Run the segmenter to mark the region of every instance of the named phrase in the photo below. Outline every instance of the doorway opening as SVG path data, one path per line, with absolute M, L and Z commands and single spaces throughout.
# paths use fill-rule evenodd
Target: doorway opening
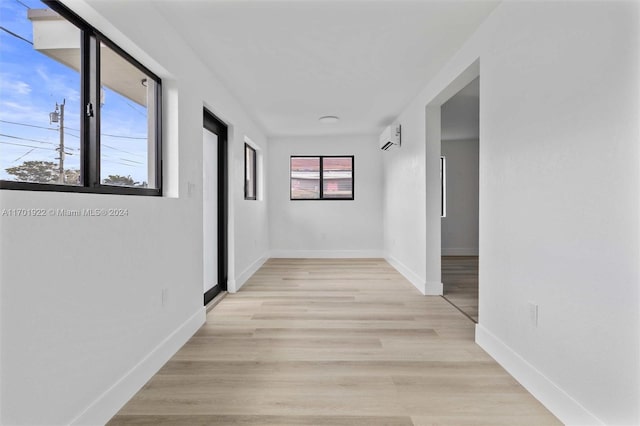
M 479 76 L 454 95 L 441 106 L 441 190 L 441 274 L 443 286 L 443 297 L 474 322 L 478 322 L 479 287 L 478 282 L 479 240 Z
M 203 195 L 203 281 L 204 305 L 207 305 L 219 292 L 227 290 L 228 239 L 227 234 L 228 212 L 228 177 L 227 152 L 228 130 L 225 124 L 205 108 L 203 116 L 203 144 L 202 148 L 203 168 L 203 180 L 202 185 Z

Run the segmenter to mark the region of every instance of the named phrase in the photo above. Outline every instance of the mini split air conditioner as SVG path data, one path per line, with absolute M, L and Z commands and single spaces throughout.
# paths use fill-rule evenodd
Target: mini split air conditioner
M 384 129 L 379 139 L 381 149 L 386 151 L 393 146 L 400 147 L 401 143 L 401 124 L 392 124 Z

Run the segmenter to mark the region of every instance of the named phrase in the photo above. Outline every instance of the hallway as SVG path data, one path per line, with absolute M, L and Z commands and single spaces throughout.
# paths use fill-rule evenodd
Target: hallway
M 270 259 L 238 293 L 229 295 L 208 314 L 207 322 L 190 340 L 111 421 L 110 425 L 141 424 L 195 425 L 429 425 L 433 424 L 550 425 L 560 422 L 473 342 L 474 324 L 442 298 L 421 296 L 413 286 L 382 259 Z

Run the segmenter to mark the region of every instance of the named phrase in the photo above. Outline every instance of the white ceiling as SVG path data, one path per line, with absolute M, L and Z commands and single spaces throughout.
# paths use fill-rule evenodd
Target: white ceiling
M 371 134 L 388 125 L 455 52 L 497 5 L 499 1 L 467 0 L 342 0 L 280 0 L 171 0 L 154 3 L 157 8 L 202 58 L 212 71 L 233 93 L 270 136 L 340 134 Z M 325 115 L 337 115 L 342 119 L 336 124 L 321 124 L 317 118 Z

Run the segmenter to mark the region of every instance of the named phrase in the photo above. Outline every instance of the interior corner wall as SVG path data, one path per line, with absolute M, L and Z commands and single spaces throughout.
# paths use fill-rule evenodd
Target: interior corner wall
M 417 271 L 427 266 L 422 247 L 426 245 L 424 205 L 425 195 L 425 108 L 477 59 L 480 64 L 480 195 L 479 208 L 480 296 L 476 340 L 564 423 L 627 425 L 640 423 L 640 322 L 638 304 L 640 293 L 639 129 L 638 2 L 503 2 L 398 117 L 403 127 L 403 148 L 384 158 L 385 180 L 385 250 Z M 538 306 L 537 324 L 531 320 L 530 306 Z
M 376 136 L 315 136 L 311 137 L 297 137 L 275 138 L 269 140 L 268 169 L 269 214 L 271 251 L 271 257 L 382 257 L 382 154 Z M 354 155 L 354 200 L 290 200 L 290 157 L 297 155 Z
M 164 83 L 163 113 L 166 196 L 156 197 L 2 190 L 0 196 L 1 208 L 48 209 L 118 208 L 127 210 L 127 217 L 0 217 L 2 236 L 0 243 L 0 368 L 0 424 L 21 425 L 104 424 L 205 321 L 202 286 L 202 152 L 203 104 L 230 125 L 230 215 L 236 219 L 228 233 L 235 263 L 229 265 L 230 280 L 256 262 L 268 249 L 268 235 L 257 228 L 266 225 L 266 204 L 241 201 L 244 135 L 249 137 L 266 152 L 266 138 L 234 98 L 180 38 L 165 18 L 148 2 L 117 2 L 64 0 L 77 13 L 160 76 Z M 145 25 L 140 25 L 140 15 L 145 17 Z
M 479 188 L 478 177 L 479 160 L 478 155 L 479 143 L 478 139 L 465 139 L 441 141 L 441 153 L 446 159 L 446 199 L 447 215 L 442 220 L 442 255 L 457 256 L 478 256 L 478 212 Z

